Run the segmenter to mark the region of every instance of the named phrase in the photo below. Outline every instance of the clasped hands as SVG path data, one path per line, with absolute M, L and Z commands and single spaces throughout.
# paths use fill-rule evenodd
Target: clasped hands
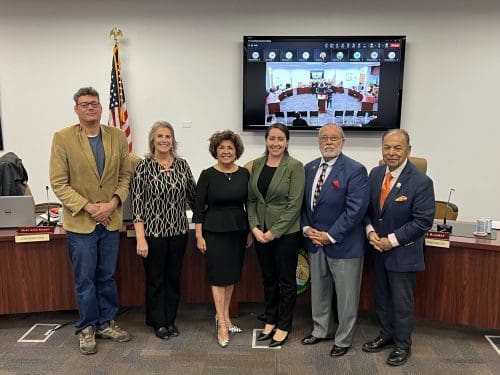
M 383 252 L 388 251 L 392 249 L 392 245 L 390 241 L 387 237 L 379 237 L 377 233 L 375 231 L 371 231 L 368 235 L 369 243 L 373 246 L 376 251 Z
M 305 235 L 311 240 L 314 245 L 320 247 L 325 246 L 331 244 L 331 241 L 326 231 L 320 231 L 314 228 L 310 227 L 303 231 Z
M 261 231 L 258 227 L 253 227 L 252 232 L 256 240 L 260 243 L 266 243 L 270 242 L 276 238 L 273 233 L 269 230 L 265 232 Z
M 110 217 L 114 210 L 116 209 L 117 205 L 114 201 L 114 197 L 110 202 L 88 203 L 84 206 L 84 210 L 89 213 L 92 218 L 97 222 L 102 224 L 107 227 L 111 222 L 111 218 Z

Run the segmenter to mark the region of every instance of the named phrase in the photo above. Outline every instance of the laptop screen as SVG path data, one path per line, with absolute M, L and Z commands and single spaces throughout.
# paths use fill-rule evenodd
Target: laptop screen
M 0 196 L 0 228 L 14 228 L 28 226 L 35 226 L 35 208 L 33 196 Z

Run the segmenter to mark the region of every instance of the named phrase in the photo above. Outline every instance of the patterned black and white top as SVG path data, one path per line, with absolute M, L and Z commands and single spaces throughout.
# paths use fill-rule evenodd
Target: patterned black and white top
M 146 237 L 168 237 L 187 233 L 189 227 L 186 212 L 187 205 L 193 208 L 196 191 L 196 185 L 189 166 L 184 159 L 176 158 L 168 170 L 152 158 L 147 158 L 140 161 L 136 168 L 131 188 L 133 217 L 133 222 L 143 222 Z

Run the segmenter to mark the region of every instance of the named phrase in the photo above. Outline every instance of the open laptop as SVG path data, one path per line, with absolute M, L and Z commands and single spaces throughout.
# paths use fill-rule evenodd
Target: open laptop
M 33 196 L 0 196 L 0 228 L 15 228 L 35 225 L 35 206 Z

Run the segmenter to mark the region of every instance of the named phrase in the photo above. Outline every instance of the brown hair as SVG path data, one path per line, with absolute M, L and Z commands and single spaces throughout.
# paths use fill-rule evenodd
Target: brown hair
M 244 146 L 240 136 L 231 130 L 226 130 L 220 131 L 214 133 L 209 139 L 209 151 L 211 155 L 215 158 L 217 158 L 217 149 L 223 141 L 227 140 L 232 142 L 234 144 L 236 151 L 236 159 L 240 158 L 244 151 Z

